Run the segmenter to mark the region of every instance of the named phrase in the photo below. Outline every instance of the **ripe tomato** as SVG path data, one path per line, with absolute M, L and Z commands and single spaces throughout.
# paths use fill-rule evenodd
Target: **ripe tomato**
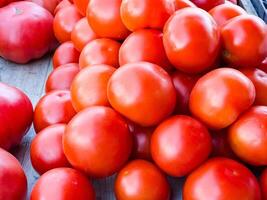
M 49 171 L 42 175 L 36 183 L 32 191 L 31 195 L 30 200 L 72 200 L 94 200 L 96 199 L 94 190 L 92 185 L 88 179 L 83 174 L 78 171 L 74 169 L 68 168 L 57 168 Z
M 53 67 L 56 68 L 59 66 L 66 64 L 73 63 L 78 63 L 80 54 L 75 48 L 73 43 L 69 41 L 61 44 L 56 50 L 53 57 Z
M 127 28 L 132 31 L 135 31 L 139 29 L 145 28 L 149 28 L 162 29 L 165 23 L 172 14 L 174 13 L 175 9 L 175 2 L 173 1 L 159 0 L 122 0 L 121 3 L 120 13 L 122 21 Z
M 90 65 L 101 64 L 105 64 L 110 65 L 114 67 L 119 67 L 119 63 L 118 59 L 119 49 L 121 45 L 119 42 L 110 39 L 104 38 L 100 38 L 102 39 L 96 39 L 88 43 L 84 48 L 81 53 L 79 60 L 79 65 L 81 68 L 86 67 Z
M 139 199 L 150 200 L 170 200 L 170 187 L 166 177 L 156 166 L 149 162 L 144 160 L 134 160 L 129 163 L 119 172 L 117 177 L 115 181 L 115 192 L 117 200 L 135 200 Z
M 211 138 L 208 131 L 205 126 L 196 120 L 188 116 L 181 115 L 177 115 L 163 121 L 156 129 L 153 134 L 151 140 L 151 151 L 152 157 L 155 162 L 163 171 L 172 176 L 179 177 L 184 176 L 188 174 L 197 167 L 204 161 L 208 158 L 212 147 Z
M 73 0 L 73 2 L 76 7 L 80 13 L 81 15 L 85 16 L 86 14 L 86 8 L 87 10 L 89 0 Z
M 162 32 L 158 30 L 152 29 L 143 29 L 136 31 L 129 35 L 123 43 L 120 49 L 119 54 L 119 61 L 120 65 L 123 65 L 129 63 L 141 61 L 145 61 L 153 63 L 158 65 L 162 67 L 167 71 L 172 69 L 172 67 L 167 58 L 163 45 L 162 36 Z
M 107 85 L 110 78 L 113 73 L 116 69 L 108 65 L 92 65 L 94 66 L 87 67 L 82 70 L 81 71 L 75 78 L 71 86 L 71 94 L 72 104 L 75 109 L 77 112 L 91 106 L 109 106 L 109 104 L 107 96 Z
M 187 0 L 175 0 L 175 9 L 176 11 L 187 7 L 195 7 L 197 6 L 193 3 L 191 2 L 193 1 Z
M 55 16 L 57 12 L 63 8 L 68 7 L 66 6 L 71 6 L 72 5 L 70 1 L 68 0 L 64 0 L 60 1 L 60 2 L 56 7 L 54 10 L 54 14 Z
M 166 53 L 170 61 L 177 69 L 187 73 L 199 73 L 205 71 L 209 69 L 213 66 L 217 59 L 219 54 L 220 46 L 220 33 L 217 25 L 210 15 L 204 11 L 198 8 L 184 8 L 172 15 L 166 24 L 164 28 L 163 35 L 163 40 Z
M 234 18 L 228 23 L 223 26 L 221 32 L 224 50 L 223 54 L 224 60 L 236 67 L 257 67 L 264 60 L 267 55 L 267 27 L 263 20 L 258 17 L 251 15 L 241 15 Z
M 18 1 L 16 0 L 0 0 L 0 8 L 5 6 L 11 3 L 11 2 Z
M 62 0 L 26 0 L 34 3 L 35 3 L 49 11 L 53 16 L 54 12 L 54 11 L 57 6 Z
M 76 113 L 71 103 L 71 101 L 70 92 L 66 90 L 57 90 L 49 93 L 42 97 L 37 104 L 35 108 L 34 117 L 34 126 L 36 133 L 37 133 L 43 129 L 51 125 L 59 123 L 68 123 L 71 119 Z
M 33 108 L 31 102 L 27 96 L 23 92 L 16 88 L 5 84 L 0 82 L 0 140 L 0 147 L 8 150 L 20 143 L 22 138 L 26 134 L 32 123 L 33 115 Z
M 262 173 L 260 177 L 260 183 L 262 194 L 262 199 L 265 200 L 267 199 L 267 169 L 265 169 Z
M 170 77 L 162 68 L 154 64 L 146 62 L 137 62 L 124 65 L 117 69 L 110 78 L 107 91 L 108 99 L 113 108 L 132 121 L 142 126 L 152 126 L 157 124 L 169 115 L 174 109 L 176 102 L 176 97 L 175 90 Z
M 228 68 L 222 68 L 211 71 L 199 79 L 193 89 L 190 97 L 189 104 L 191 112 L 198 118 L 205 123 L 211 128 L 216 129 L 221 129 L 226 127 L 233 123 L 243 111 L 247 110 L 253 103 L 255 98 L 255 88 L 253 84 L 245 75 L 238 71 L 234 69 Z
M 88 23 L 88 22 L 86 18 L 83 18 L 79 20 L 74 27 L 71 34 L 71 39 L 74 44 L 76 49 L 81 52 L 85 45 L 91 41 L 97 38 L 97 36 L 94 32 L 91 27 Z
M 132 136 L 128 129 L 127 123 L 125 121 L 119 114 L 109 107 L 99 106 L 93 106 L 78 113 L 69 123 L 63 137 L 63 147 L 65 155 L 71 164 L 76 168 L 83 171 L 92 177 L 103 178 L 112 175 L 121 169 L 130 156 L 132 148 Z
M 211 159 L 205 163 L 188 176 L 185 183 L 183 190 L 183 200 L 190 200 L 194 199 L 201 200 L 237 200 L 241 199 L 254 200 L 261 200 L 261 195 L 259 185 L 255 176 L 243 165 L 233 160 L 226 158 L 218 158 L 220 157 Z
M 54 31 L 54 33 L 58 41 L 62 43 L 67 41 L 71 40 L 71 33 L 75 25 L 82 17 L 78 11 L 75 6 L 71 5 L 63 8 L 58 11 L 55 16 L 53 25 Z
M 216 6 L 221 5 L 219 4 L 224 4 L 225 2 L 225 0 L 191 0 L 196 6 L 205 10 L 208 11 L 215 7 Z
M 87 18 L 89 23 L 96 34 L 101 37 L 111 38 L 117 40 L 121 40 L 125 38 L 129 35 L 129 32 L 122 22 L 121 18 L 120 13 L 121 0 L 90 0 L 88 5 L 87 14 Z

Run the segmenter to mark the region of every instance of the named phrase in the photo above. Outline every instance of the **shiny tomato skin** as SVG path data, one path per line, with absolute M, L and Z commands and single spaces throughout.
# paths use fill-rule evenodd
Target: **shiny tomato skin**
M 255 88 L 253 84 L 245 75 L 238 71 L 234 69 L 230 68 L 219 68 L 221 69 L 216 69 L 206 74 L 199 79 L 196 84 L 192 90 L 190 97 L 189 104 L 190 110 L 194 116 L 198 118 L 212 129 L 222 129 L 232 124 L 238 117 L 242 112 L 246 110 L 254 103 L 255 97 Z
M 111 175 L 119 171 L 127 161 L 131 153 L 133 140 L 132 135 L 129 131 L 126 121 L 115 111 L 111 108 L 102 106 L 92 106 L 78 113 L 69 123 L 63 137 L 63 149 L 66 156 L 70 163 L 76 168 L 85 172 L 88 176 L 98 178 L 103 178 Z
M 56 68 L 62 65 L 72 63 L 78 63 L 79 61 L 79 59 L 80 53 L 76 50 L 74 45 L 73 42 L 69 41 L 61 44 L 56 50 L 53 56 L 53 68 Z
M 115 181 L 115 194 L 117 200 L 135 200 L 139 199 L 152 200 L 170 200 L 170 187 L 166 177 L 155 165 L 147 161 L 143 160 L 134 160 L 129 163 L 119 172 L 117 177 Z
M 152 157 L 156 164 L 166 173 L 172 176 L 177 177 L 181 177 L 187 175 L 198 166 L 207 159 L 211 151 L 212 147 L 211 138 L 208 131 L 205 126 L 193 118 L 188 116 L 182 115 L 176 115 L 169 118 L 164 121 L 157 127 L 152 136 L 151 141 L 151 151 Z
M 0 148 L 5 148 L 3 149 L 9 150 L 20 143 L 23 137 L 27 132 L 32 124 L 33 116 L 33 108 L 30 99 L 23 92 L 16 88 L 5 84 L 0 82 L 0 123 L 1 121 L 0 130 Z
M 82 16 L 86 16 L 86 10 L 88 6 L 88 4 L 90 0 L 73 0 L 73 2 L 76 7 Z
M 192 1 L 188 0 L 175 0 L 175 9 L 176 11 L 187 7 L 196 7 L 196 6 Z
M 70 1 L 68 0 L 62 0 L 56 7 L 54 11 L 54 15 L 56 15 L 57 12 L 63 8 L 68 7 L 66 6 L 71 6 L 72 5 Z
M 122 21 L 127 28 L 131 31 L 135 31 L 139 29 L 146 28 L 162 29 L 165 23 L 172 14 L 174 13 L 175 9 L 175 2 L 173 1 L 159 0 L 122 0 L 121 5 L 120 12 Z
M 62 138 L 63 135 L 66 128 L 66 124 L 55 124 L 44 129 L 37 134 L 33 139 L 31 144 L 30 151 L 31 162 L 34 169 L 40 174 L 42 174 L 52 169 L 62 167 L 69 167 L 70 165 L 65 156 L 63 151 Z
M 96 34 L 101 37 L 110 38 L 116 40 L 122 40 L 126 38 L 128 36 L 130 32 L 125 26 L 122 22 L 122 20 L 120 14 L 120 8 L 122 0 L 90 0 L 88 5 L 87 12 L 87 18 L 89 23 Z
M 150 62 L 156 64 L 160 66 L 164 69 L 168 71 L 169 71 L 173 68 L 172 67 L 166 55 L 163 44 L 162 35 L 163 35 L 161 31 L 154 29 L 142 29 L 134 32 L 129 35 L 126 39 L 121 46 L 119 53 L 119 61 L 120 65 L 141 61 L 145 61 Z
M 225 61 L 232 65 L 236 67 L 256 67 L 261 64 L 261 63 L 265 58 L 267 54 L 267 26 L 262 19 L 256 16 L 250 15 L 241 15 L 234 18 L 223 26 L 221 30 L 222 41 L 223 45 L 223 57 Z M 242 35 L 242 37 L 239 36 Z
M 262 193 L 262 199 L 265 200 L 267 199 L 267 172 L 266 167 L 265 169 L 262 173 L 260 177 L 260 180 L 259 181 Z
M 37 133 L 43 129 L 51 125 L 59 123 L 68 123 L 76 113 L 73 107 L 71 102 L 70 91 L 64 90 L 57 90 L 48 93 L 40 99 L 35 108 L 34 115 L 34 128 L 36 132 Z
M 216 23 L 209 14 L 201 9 L 197 8 L 192 8 L 188 7 L 174 13 L 170 18 L 165 25 L 163 32 L 163 41 L 166 53 L 169 60 L 177 69 L 186 73 L 198 73 L 206 71 L 212 67 L 217 60 L 220 50 L 220 33 L 218 27 Z
M 225 3 L 225 0 L 191 0 L 196 6 L 205 10 L 208 11 L 215 7 L 216 6 L 220 5 Z
M 95 193 L 92 185 L 85 175 L 78 171 L 74 169 L 68 168 L 57 168 L 49 171 L 42 175 L 38 180 L 33 188 L 30 198 L 30 200 L 75 200 L 96 200 Z
M 91 106 L 109 106 L 109 104 L 107 96 L 107 85 L 110 78 L 113 73 L 116 69 L 114 67 L 107 65 L 92 65 L 81 70 L 81 72 L 77 74 L 71 86 L 71 94 L 72 104 L 75 109 L 77 112 Z
M 108 99 L 112 107 L 130 120 L 142 126 L 152 126 L 157 124 L 173 112 L 176 102 L 176 93 L 170 77 L 162 68 L 154 64 L 146 62 L 137 62 L 124 65 L 117 69 L 110 78 L 107 91 Z
M 117 41 L 105 38 L 99 38 L 101 39 L 97 39 L 93 40 L 86 45 L 82 51 L 79 60 L 79 66 L 82 68 L 89 66 L 89 65 L 104 64 L 110 65 L 116 68 L 119 67 L 119 51 L 121 44 Z
M 54 11 L 57 6 L 62 0 L 26 0 L 34 3 L 35 3 L 49 11 L 53 16 L 54 12 Z

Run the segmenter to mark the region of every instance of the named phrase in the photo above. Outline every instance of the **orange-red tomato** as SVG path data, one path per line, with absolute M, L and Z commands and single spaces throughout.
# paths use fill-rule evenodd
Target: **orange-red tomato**
M 260 177 L 260 185 L 262 193 L 262 199 L 265 200 L 267 199 L 267 169 L 265 169 L 262 173 Z
M 243 199 L 252 200 L 261 200 L 260 188 L 257 180 L 250 170 L 243 165 L 233 160 L 226 158 L 213 158 L 208 161 L 201 166 L 188 176 L 185 183 L 183 190 L 183 200 L 191 200 L 195 199 L 200 200 L 235 200 L 233 199 L 239 200 Z
M 100 38 L 102 39 L 97 39 L 93 40 L 86 45 L 82 51 L 79 60 L 79 66 L 82 68 L 89 66 L 89 65 L 104 64 L 110 65 L 114 67 L 119 67 L 119 51 L 121 44 L 118 42 L 110 39 L 104 38 Z
M 182 115 L 175 115 L 162 122 L 156 129 L 152 135 L 151 142 L 151 151 L 152 157 L 155 162 L 163 171 L 172 176 L 179 177 L 184 176 L 188 174 L 206 160 L 211 152 L 212 146 L 211 138 L 208 131 L 205 126 L 196 120 L 188 116 Z
M 164 28 L 163 35 L 163 41 L 166 53 L 170 61 L 177 69 L 187 73 L 199 73 L 205 71 L 209 69 L 213 66 L 217 59 L 219 54 L 220 46 L 220 33 L 218 27 L 216 23 L 209 14 L 202 10 L 198 8 L 184 8 L 172 15 L 166 24 Z
M 113 108 L 132 121 L 142 126 L 152 126 L 158 124 L 172 112 L 176 103 L 176 93 L 170 77 L 162 68 L 154 64 L 146 62 L 137 62 L 124 65 L 119 68 L 114 72 L 109 81 L 107 95 L 108 93 L 108 99 Z
M 225 0 L 191 0 L 196 6 L 203 9 L 207 11 L 211 10 L 212 8 L 221 4 L 224 4 L 225 2 Z
M 196 7 L 196 6 L 192 1 L 188 0 L 175 0 L 175 10 L 179 10 L 187 7 Z
M 74 107 L 77 112 L 91 106 L 109 106 L 109 104 L 107 96 L 107 85 L 110 78 L 113 73 L 116 69 L 108 65 L 107 65 L 101 64 L 103 65 L 95 65 L 87 67 L 81 70 L 75 78 L 71 86 L 71 95 L 72 103 Z
M 121 0 L 90 0 L 89 3 L 87 11 L 87 17 L 88 21 L 95 33 L 101 37 L 112 38 L 112 39 L 121 40 L 127 37 L 130 33 L 127 29 L 122 22 L 121 18 L 120 13 Z
M 191 112 L 198 118 L 206 124 L 211 128 L 216 129 L 221 129 L 226 127 L 233 123 L 243 111 L 247 110 L 253 103 L 255 98 L 255 88 L 253 84 L 245 75 L 238 71 L 234 69 L 230 68 L 222 68 L 211 71 L 199 79 L 193 89 L 190 96 L 189 104 Z
M 80 13 L 81 15 L 85 16 L 86 14 L 86 10 L 88 6 L 88 4 L 90 0 L 73 0 L 73 2 L 76 7 Z
M 66 126 L 65 124 L 57 124 L 48 127 L 39 132 L 38 135 L 36 135 L 32 141 L 30 150 L 31 162 L 34 169 L 40 174 L 42 174 L 52 169 L 62 167 L 66 167 L 70 166 L 63 152 L 62 137 L 65 130 Z
M 143 160 L 134 160 L 129 163 L 119 172 L 117 177 L 115 181 L 115 194 L 117 200 L 142 200 L 140 199 L 147 200 L 170 200 L 170 187 L 166 177 L 158 168 L 151 163 L 147 161 Z
M 63 8 L 67 7 L 68 6 L 72 5 L 70 1 L 68 0 L 62 0 L 56 7 L 54 11 L 54 15 L 56 15 L 57 12 Z
M 144 28 L 149 28 L 162 29 L 165 23 L 172 14 L 174 13 L 175 9 L 175 2 L 173 1 L 161 0 L 122 0 L 120 10 L 121 18 L 124 24 L 129 30 L 134 31 Z

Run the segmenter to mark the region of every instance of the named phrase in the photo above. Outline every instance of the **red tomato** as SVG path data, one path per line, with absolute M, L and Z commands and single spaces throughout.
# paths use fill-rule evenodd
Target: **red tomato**
M 56 50 L 53 57 L 53 67 L 56 68 L 59 66 L 66 64 L 73 63 L 78 63 L 80 54 L 75 48 L 73 43 L 69 41 L 61 44 Z
M 0 56 L 4 58 L 12 61 L 18 63 L 26 63 L 33 59 L 37 59 L 41 57 L 50 50 L 54 44 L 55 40 L 53 33 L 53 17 L 48 11 L 41 7 L 33 3 L 29 2 L 22 1 L 20 2 L 16 2 L 9 5 L 0 9 Z
M 33 108 L 31 102 L 27 96 L 23 92 L 16 88 L 5 84 L 0 82 L 0 140 L 0 147 L 8 150 L 13 147 L 17 145 L 21 142 L 22 137 L 26 134 L 32 123 L 33 115 Z
M 89 0 L 73 0 L 73 2 L 76 7 L 83 16 L 87 15 L 86 14 L 86 10 L 88 6 Z
M 175 0 L 175 10 L 179 10 L 183 8 L 190 7 L 196 7 L 196 5 L 189 0 Z
M 88 200 L 94 200 L 96 199 L 94 190 L 92 185 L 88 179 L 83 174 L 78 171 L 74 169 L 68 168 L 57 168 L 49 171 L 42 175 L 34 187 L 31 194 L 30 200 Z
M 255 88 L 253 84 L 245 75 L 238 71 L 234 69 L 230 68 L 222 68 L 211 71 L 199 79 L 193 89 L 190 97 L 189 104 L 191 112 L 198 118 L 205 123 L 210 127 L 214 129 L 221 129 L 226 127 L 233 123 L 243 111 L 247 110 L 253 103 L 255 98 Z
M 168 60 L 163 46 L 162 35 L 163 35 L 161 31 L 153 29 L 143 29 L 136 31 L 129 35 L 123 43 L 120 49 L 119 54 L 119 61 L 120 65 L 141 61 L 145 61 L 153 63 L 158 65 L 162 67 L 167 71 L 172 69 L 172 67 Z
M 267 57 L 262 61 L 261 66 L 260 64 L 258 68 L 262 70 L 266 73 L 267 73 Z
M 147 200 L 170 200 L 170 187 L 166 177 L 158 168 L 151 163 L 147 161 L 141 160 L 134 160 L 129 163 L 119 172 L 117 177 L 115 181 L 115 192 L 117 200 L 135 200 L 140 199 Z
M 217 59 L 219 54 L 220 46 L 220 33 L 217 25 L 210 15 L 204 11 L 198 8 L 185 8 L 172 15 L 166 24 L 164 28 L 163 36 L 163 40 L 166 53 L 170 61 L 177 69 L 187 73 L 199 73 L 205 71 L 209 69 L 213 66 Z
M 88 6 L 87 13 L 87 17 L 88 21 L 95 33 L 101 37 L 112 38 L 112 39 L 121 40 L 125 38 L 129 35 L 129 32 L 122 22 L 120 14 L 120 10 L 121 2 L 123 0 L 90 0 Z
M 188 176 L 185 183 L 183 190 L 183 200 L 190 200 L 194 199 L 201 200 L 235 200 L 233 199 L 260 200 L 261 196 L 259 185 L 255 176 L 243 165 L 233 160 L 226 158 L 213 158 L 208 161 L 201 166 Z
M 102 39 L 96 39 L 88 43 L 84 48 L 81 53 L 79 60 L 79 65 L 81 68 L 86 67 L 90 65 L 101 64 L 105 64 L 110 65 L 117 68 L 119 65 L 118 57 L 119 51 L 121 44 L 118 42 L 110 39 L 104 38 L 100 38 Z
M 221 33 L 223 44 L 224 49 L 223 56 L 226 61 L 236 67 L 257 67 L 264 60 L 267 55 L 267 27 L 263 20 L 258 17 L 251 15 L 242 15 L 237 17 L 236 17 L 227 23 L 222 27 Z
M 49 76 L 46 82 L 46 93 L 47 93 L 54 90 L 70 90 L 71 84 L 73 80 L 80 70 L 78 64 L 74 63 L 70 63 L 70 64 L 63 65 L 53 70 Z
M 82 17 L 78 11 L 75 6 L 71 5 L 63 8 L 58 11 L 55 16 L 53 25 L 54 33 L 58 41 L 62 43 L 67 41 L 71 40 L 71 33 L 75 25 Z
M 32 141 L 30 150 L 31 162 L 34 169 L 40 174 L 42 174 L 52 169 L 62 167 L 66 167 L 70 166 L 64 154 L 63 150 L 62 141 L 62 137 L 65 130 L 66 126 L 65 124 L 57 124 L 48 127 L 39 132 L 38 135 L 36 135 Z
M 149 28 L 162 29 L 165 23 L 168 19 L 174 12 L 175 10 L 175 2 L 173 1 L 161 0 L 122 0 L 121 4 L 120 13 L 122 21 L 127 28 L 132 31 L 136 31 L 136 30 L 144 28 Z
M 224 4 L 225 2 L 225 0 L 191 0 L 196 6 L 205 10 L 208 11 L 215 7 L 216 6 L 221 5 L 219 4 Z
M 75 78 L 71 86 L 71 94 L 72 104 L 75 109 L 77 112 L 91 106 L 109 106 L 109 104 L 107 96 L 107 85 L 110 78 L 113 73 L 116 69 L 108 65 L 92 65 L 94 66 L 87 67 L 82 70 L 81 71 Z
M 197 167 L 204 161 L 208 158 L 212 148 L 211 138 L 208 131 L 205 126 L 196 120 L 188 116 L 180 115 L 176 115 L 164 121 L 157 127 L 152 136 L 151 141 L 151 151 L 152 157 L 155 162 L 163 171 L 172 176 L 179 177 L 184 176 L 188 174 Z
M 0 148 L 0 169 L 1 173 L 0 178 L 0 183 L 1 187 L 0 192 L 0 199 L 3 200 L 24 200 L 26 199 L 27 189 L 27 180 L 24 172 L 20 164 L 16 158 L 11 154 L 4 150 Z M 2 120 L 1 123 L 2 125 Z
M 70 1 L 68 0 L 64 0 L 60 1 L 60 2 L 56 7 L 54 10 L 54 14 L 55 16 L 57 12 L 63 8 L 67 7 L 68 6 L 72 5 Z
M 70 122 L 63 136 L 63 146 L 64 152 L 67 158 L 72 165 L 72 166 L 85 172 L 90 176 L 100 178 L 109 176 L 115 173 L 121 169 L 128 159 L 131 153 L 132 147 L 132 136 L 128 129 L 127 123 L 125 121 L 117 112 L 110 108 L 102 106 L 93 106 L 78 113 Z
M 18 1 L 16 0 L 0 0 L 0 8 L 5 6 L 12 2 Z
M 83 18 L 77 22 L 72 31 L 71 35 L 71 39 L 74 44 L 76 49 L 81 52 L 85 45 L 91 41 L 97 38 L 97 36 L 93 31 L 89 24 L 88 23 L 86 18 Z
M 52 14 L 54 14 L 54 11 L 57 6 L 62 0 L 26 0 L 34 3 L 35 3 L 49 11 Z
M 43 129 L 51 125 L 59 123 L 68 123 L 71 119 L 76 113 L 71 103 L 71 101 L 70 92 L 66 90 L 57 90 L 47 94 L 40 99 L 35 108 L 34 117 L 34 126 L 36 133 L 37 133 Z
M 265 200 L 267 199 L 267 169 L 265 169 L 262 173 L 260 177 L 260 183 L 262 194 L 262 199 Z
M 146 62 L 137 62 L 124 65 L 116 70 L 111 77 L 108 84 L 108 89 L 107 91 L 108 99 L 113 108 L 132 121 L 142 126 L 152 126 L 157 124 L 173 112 L 176 102 L 176 97 L 175 90 L 170 77 L 162 68 L 154 64 Z

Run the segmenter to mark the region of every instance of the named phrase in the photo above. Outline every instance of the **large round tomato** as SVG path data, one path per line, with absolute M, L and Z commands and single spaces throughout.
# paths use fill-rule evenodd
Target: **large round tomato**
M 203 9 L 207 11 L 211 10 L 212 8 L 218 5 L 226 3 L 225 2 L 225 0 L 191 0 L 196 6 Z
M 109 101 L 113 108 L 132 121 L 142 126 L 149 126 L 156 125 L 170 114 L 172 113 L 176 103 L 176 93 L 170 77 L 162 68 L 154 64 L 146 62 L 137 62 L 124 65 L 117 69 L 110 78 L 107 92 Z
M 259 185 L 257 180 L 255 176 L 243 165 L 233 160 L 226 158 L 221 158 L 217 157 L 219 158 L 214 158 L 208 161 L 201 166 L 188 176 L 185 183 L 183 190 L 183 200 L 191 200 L 195 199 L 200 200 L 239 200 L 243 199 L 250 200 L 261 200 L 261 195 Z
M 220 33 L 218 27 L 216 23 L 208 13 L 198 8 L 184 8 L 172 15 L 166 24 L 164 28 L 163 35 L 163 40 L 166 53 L 170 61 L 177 69 L 187 73 L 199 73 L 205 71 L 209 69 L 213 66 L 217 59 L 219 54 L 220 46 Z
M 85 175 L 74 169 L 68 168 L 57 168 L 49 171 L 42 175 L 33 188 L 31 195 L 30 200 L 84 200 L 94 200 L 96 199 L 94 190 L 92 185 Z
M 260 183 L 262 194 L 262 198 L 263 200 L 267 199 L 267 169 L 265 169 L 262 173 L 260 177 Z
M 141 160 L 134 160 L 129 163 L 119 172 L 117 177 L 115 181 L 115 189 L 116 199 L 119 200 L 170 200 L 170 187 L 166 177 L 158 168 L 151 163 L 147 161 Z
M 31 103 L 29 99 L 23 92 L 16 88 L 5 84 L 0 82 L 0 140 L 0 147 L 8 150 L 13 147 L 19 144 L 22 138 L 26 133 L 30 127 L 32 123 L 33 115 L 33 108 Z
M 0 9 L 0 56 L 4 58 L 12 61 L 18 63 L 26 63 L 33 59 L 37 59 L 41 57 L 50 50 L 54 44 L 55 40 L 53 32 L 53 17 L 48 11 L 34 3 L 30 2 L 22 1 L 12 3 L 7 6 Z
M 73 0 L 73 2 L 76 7 L 83 16 L 87 15 L 86 14 L 86 10 L 88 6 L 88 4 L 90 0 Z
M 221 129 L 226 127 L 233 123 L 238 117 L 241 113 L 247 109 L 253 104 L 255 97 L 255 88 L 253 84 L 245 75 L 238 71 L 234 69 L 228 68 L 222 68 L 211 71 L 199 79 L 193 89 L 190 96 L 189 104 L 191 112 L 198 118 L 205 123 L 210 127 L 214 129 Z
M 109 107 L 99 106 L 92 106 L 78 113 L 69 123 L 63 137 L 63 147 L 65 155 L 71 164 L 76 168 L 83 171 L 92 177 L 100 178 L 109 176 L 115 173 L 121 169 L 128 159 L 131 153 L 132 147 L 132 136 L 128 129 L 127 123 L 119 114 Z
M 26 0 L 34 3 L 35 3 L 49 11 L 52 14 L 54 14 L 54 11 L 57 6 L 62 0 Z

